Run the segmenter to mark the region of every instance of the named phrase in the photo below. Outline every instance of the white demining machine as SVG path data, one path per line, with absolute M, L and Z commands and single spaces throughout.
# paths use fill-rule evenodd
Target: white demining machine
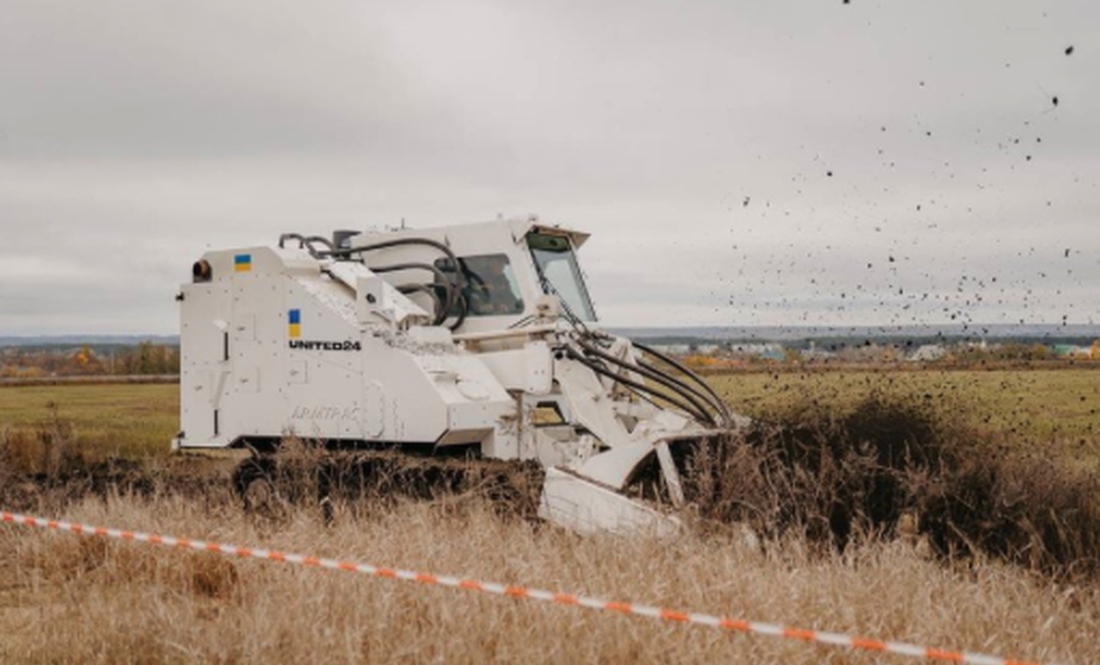
M 269 451 L 290 435 L 330 446 L 393 450 L 429 457 L 462 454 L 473 460 L 536 461 L 546 471 L 537 513 L 544 519 L 579 532 L 651 530 L 663 534 L 678 528 L 676 513 L 684 504 L 682 450 L 737 425 L 740 420 L 701 378 L 656 350 L 600 330 L 575 254 L 588 234 L 543 224 L 533 218 L 417 230 L 335 232 L 332 238 L 284 233 L 276 247 L 260 246 L 209 252 L 193 265 L 193 280 L 181 289 L 181 430 L 173 449 L 249 448 Z

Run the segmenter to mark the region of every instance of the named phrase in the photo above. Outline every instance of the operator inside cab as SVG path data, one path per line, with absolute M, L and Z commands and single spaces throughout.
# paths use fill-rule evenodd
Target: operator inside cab
M 524 310 L 524 302 L 511 264 L 506 254 L 493 254 L 462 257 L 458 259 L 465 279 L 463 295 L 466 300 L 467 316 L 500 316 L 521 314 Z

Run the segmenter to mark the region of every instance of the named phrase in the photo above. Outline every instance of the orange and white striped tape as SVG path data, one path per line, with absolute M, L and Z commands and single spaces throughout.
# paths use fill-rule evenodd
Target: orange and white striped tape
M 740 620 L 703 613 L 679 611 L 655 606 L 605 600 L 579 595 L 437 575 L 256 548 L 251 548 L 60 521 L 4 512 L 0 512 L 0 519 L 7 523 L 193 550 L 214 552 L 230 556 L 258 559 L 365 574 L 372 576 L 487 593 L 496 595 L 645 617 L 672 622 L 698 624 L 733 632 L 750 633 L 880 653 L 889 653 L 928 660 L 981 665 L 1037 665 L 1039 664 L 968 652 L 949 651 L 900 642 L 883 641 L 827 632 L 794 628 L 777 624 Z

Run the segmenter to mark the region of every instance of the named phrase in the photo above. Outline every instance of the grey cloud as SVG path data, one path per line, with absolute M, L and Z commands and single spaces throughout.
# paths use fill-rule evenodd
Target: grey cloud
M 0 74 L 9 101 L 0 113 L 6 154 L 59 158 L 76 156 L 215 157 L 287 153 L 340 152 L 347 145 L 376 144 L 396 150 L 394 128 L 406 123 L 411 129 L 400 134 L 403 141 L 416 140 L 416 122 L 431 135 L 432 117 L 443 118 L 430 102 L 403 82 L 400 68 L 387 61 L 384 39 L 357 15 L 354 4 L 313 5 L 293 11 L 266 3 L 149 3 L 117 0 L 93 4 L 15 3 L 0 26 L 0 54 L 8 64 Z
M 145 3 L 128 0 L 85 3 L 7 2 L 0 28 L 0 225 L 0 330 L 170 332 L 177 326 L 170 296 L 204 248 L 270 243 L 284 229 L 318 232 L 408 220 L 415 227 L 529 213 L 595 232 L 583 254 L 603 316 L 614 324 L 683 323 L 872 322 L 907 317 L 939 322 L 953 314 L 999 321 L 1100 317 L 1087 292 L 1100 278 L 1100 242 L 1092 231 L 1098 211 L 1100 96 L 1092 83 L 1100 61 L 1087 29 L 1100 15 L 1089 2 L 928 2 L 899 6 L 865 2 L 678 3 L 326 2 L 305 5 L 238 2 Z M 995 275 L 1005 292 L 977 303 L 980 290 L 962 279 Z M 917 291 L 930 294 L 935 306 L 907 299 Z

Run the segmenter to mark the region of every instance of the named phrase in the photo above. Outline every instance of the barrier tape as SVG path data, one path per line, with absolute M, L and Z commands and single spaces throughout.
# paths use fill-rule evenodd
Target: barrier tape
M 681 611 L 655 606 L 604 600 L 586 596 L 437 575 L 256 548 L 241 547 L 204 541 L 115 529 L 0 512 L 3 522 L 52 530 L 201 551 L 214 552 L 229 556 L 259 559 L 364 574 L 372 576 L 480 592 L 516 598 L 646 617 L 669 622 L 697 624 L 738 633 L 749 633 L 879 653 L 888 653 L 929 660 L 980 665 L 1040 665 L 977 653 L 949 651 L 900 642 L 883 641 L 828 632 L 803 629 L 768 623 L 741 620 L 701 613 Z

